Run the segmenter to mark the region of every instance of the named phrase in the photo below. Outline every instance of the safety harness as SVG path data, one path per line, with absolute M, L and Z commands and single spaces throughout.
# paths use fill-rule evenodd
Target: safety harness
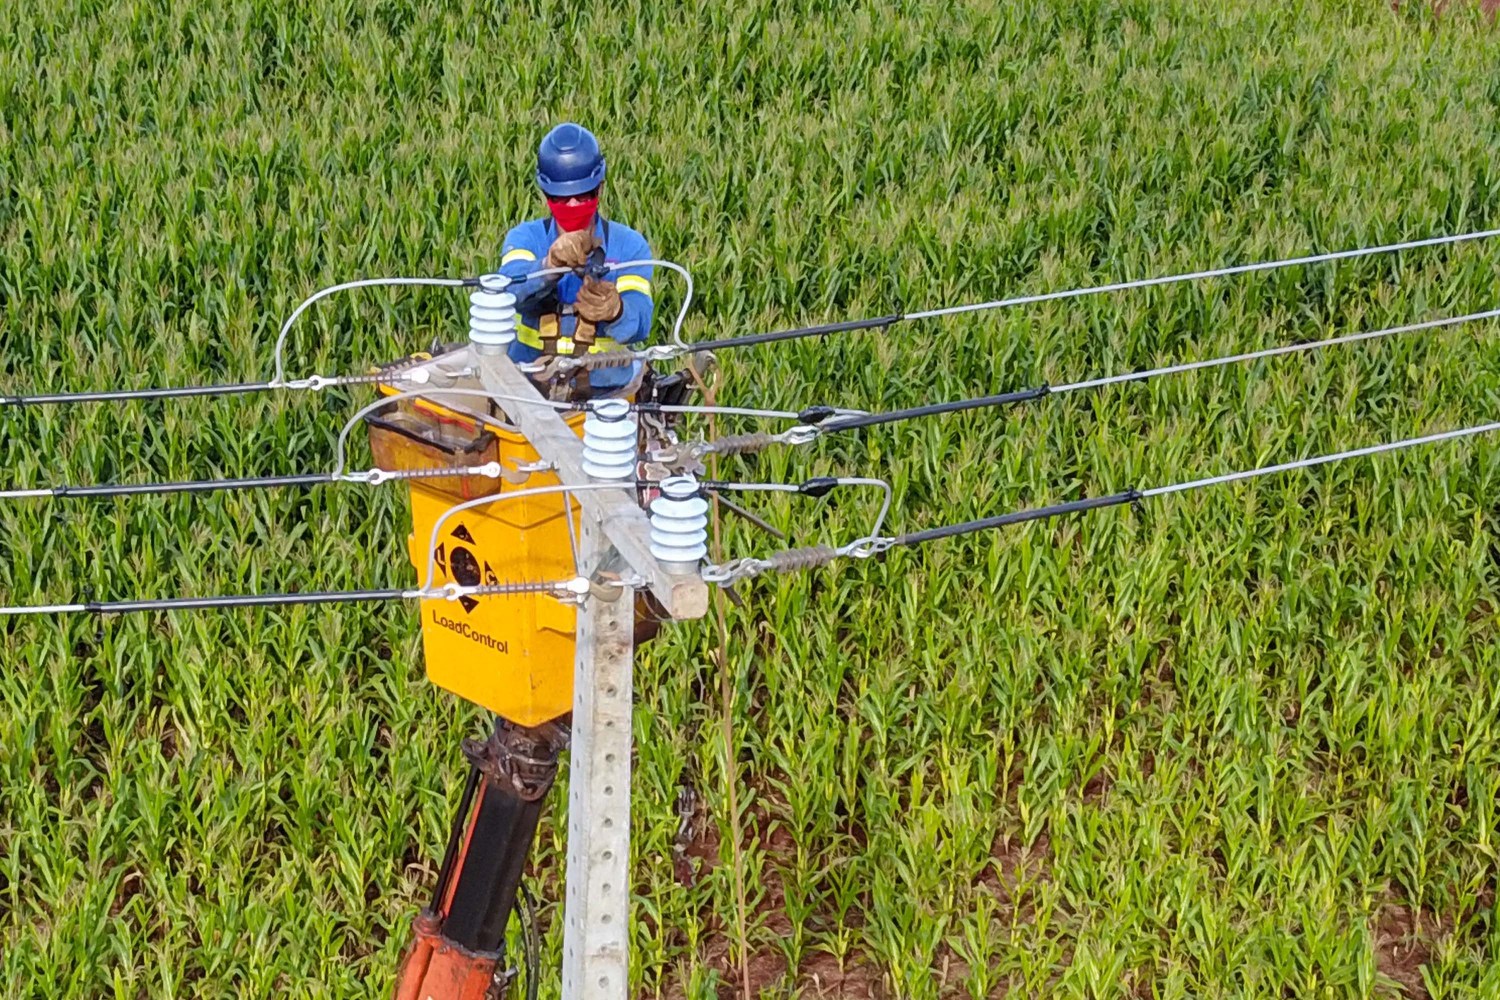
M 523 325 L 517 333 L 521 343 L 539 350 L 545 358 L 561 354 L 577 357 L 590 353 L 619 349 L 620 345 L 610 337 L 597 335 L 595 323 L 576 317 L 575 305 L 558 300 L 554 311 L 539 314 L 537 330 L 533 331 Z M 565 337 L 560 334 L 561 321 L 563 316 L 573 316 L 577 319 L 572 337 Z M 608 246 L 610 237 L 610 222 L 601 215 L 599 220 L 603 229 L 602 246 Z M 547 220 L 549 238 L 555 239 L 553 220 Z

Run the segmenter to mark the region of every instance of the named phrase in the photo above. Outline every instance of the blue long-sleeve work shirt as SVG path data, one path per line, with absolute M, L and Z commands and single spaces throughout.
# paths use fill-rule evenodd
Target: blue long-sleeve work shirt
M 518 362 L 532 361 L 542 354 L 544 324 L 557 323 L 557 352 L 571 355 L 577 318 L 572 309 L 583 281 L 575 274 L 526 279 L 526 274 L 539 269 L 559 231 L 550 217 L 526 221 L 511 229 L 504 240 L 499 271 L 514 282 L 508 290 L 517 296 L 518 336 L 509 349 L 509 357 Z M 645 341 L 649 334 L 654 310 L 651 266 L 638 266 L 612 271 L 608 278 L 615 281 L 623 309 L 618 319 L 596 325 L 596 342 L 590 348 L 591 354 Z M 643 235 L 621 223 L 595 218 L 595 231 L 608 263 L 651 258 L 651 250 Z M 639 370 L 640 361 L 631 365 L 599 369 L 591 373 L 590 384 L 595 390 L 607 390 L 627 385 Z

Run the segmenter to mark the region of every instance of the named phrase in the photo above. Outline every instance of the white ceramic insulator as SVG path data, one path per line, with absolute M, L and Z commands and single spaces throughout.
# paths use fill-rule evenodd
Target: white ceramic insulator
M 506 347 L 516 339 L 516 297 L 504 289 L 511 283 L 504 275 L 489 274 L 480 277 L 480 289 L 470 294 L 469 329 L 471 343 L 489 347 Z
M 650 503 L 650 550 L 657 559 L 669 565 L 694 568 L 707 554 L 708 501 L 699 494 L 698 482 L 692 475 L 669 477 L 661 483 L 661 493 Z
M 585 419 L 583 442 L 583 465 L 586 472 L 595 479 L 610 481 L 632 479 L 636 476 L 638 457 L 638 435 L 637 420 L 628 403 L 623 400 L 605 400 L 595 403 Z

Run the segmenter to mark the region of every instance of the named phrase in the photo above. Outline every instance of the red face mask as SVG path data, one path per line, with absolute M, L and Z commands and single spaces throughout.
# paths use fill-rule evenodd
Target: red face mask
M 560 230 L 567 232 L 582 230 L 591 223 L 597 211 L 599 199 L 596 195 L 589 198 L 579 200 L 570 205 L 568 198 L 558 199 L 548 199 L 548 207 Z

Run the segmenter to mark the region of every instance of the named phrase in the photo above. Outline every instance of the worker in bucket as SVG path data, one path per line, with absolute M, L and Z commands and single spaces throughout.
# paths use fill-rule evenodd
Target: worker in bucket
M 550 357 L 619 352 L 648 338 L 653 314 L 652 268 L 647 264 L 606 270 L 599 265 L 651 258 L 651 249 L 642 234 L 599 213 L 599 202 L 605 176 L 605 159 L 594 135 L 575 123 L 562 123 L 545 135 L 538 149 L 536 179 L 548 207 L 548 216 L 519 224 L 509 231 L 503 245 L 499 271 L 512 280 L 519 316 L 517 336 L 508 355 L 520 364 Z M 639 362 L 565 372 L 568 385 L 550 384 L 553 394 L 572 398 L 615 394 L 630 387 L 642 370 Z M 555 268 L 575 269 L 571 273 L 526 278 L 533 271 Z

